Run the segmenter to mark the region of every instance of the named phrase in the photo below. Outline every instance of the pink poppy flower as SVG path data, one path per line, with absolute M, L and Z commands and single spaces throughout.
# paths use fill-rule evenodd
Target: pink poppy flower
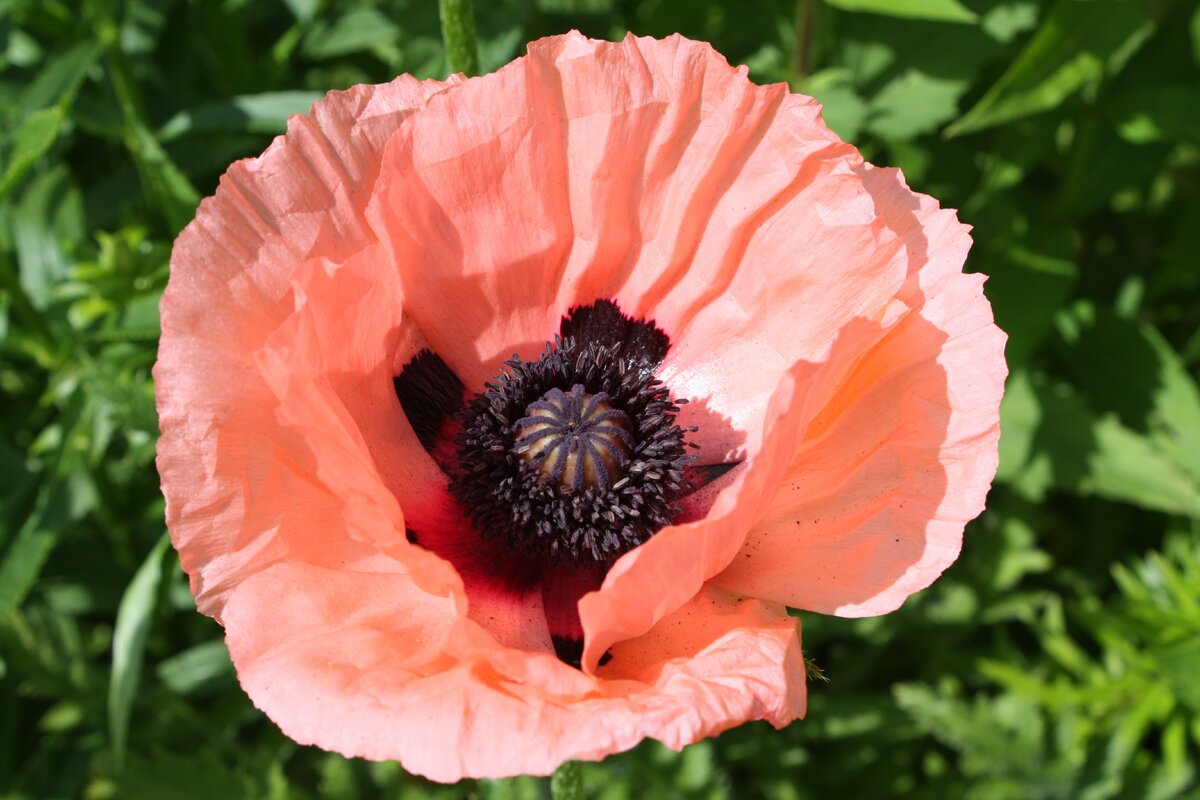
M 172 537 L 201 609 L 221 622 L 244 691 L 290 738 L 352 756 L 392 760 L 433 779 L 548 773 L 567 759 L 597 759 L 652 736 L 675 749 L 751 719 L 782 727 L 805 713 L 805 675 L 797 623 L 785 607 L 850 616 L 884 614 L 935 579 L 958 555 L 964 524 L 980 512 L 996 466 L 1004 339 L 982 294 L 983 276 L 961 273 L 970 238 L 953 212 L 908 189 L 898 171 L 873 168 L 822 124 L 819 104 L 780 85 L 756 87 L 708 46 L 679 37 L 600 42 L 572 34 L 531 43 L 528 55 L 485 78 L 419 82 L 411 78 L 329 94 L 260 157 L 234 164 L 176 243 L 162 308 L 163 334 L 155 375 L 162 434 L 158 459 Z

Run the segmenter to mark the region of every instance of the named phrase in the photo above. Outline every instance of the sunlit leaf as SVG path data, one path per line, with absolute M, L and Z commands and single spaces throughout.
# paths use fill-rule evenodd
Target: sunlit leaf
M 1200 713 L 1200 684 L 1195 677 L 1200 674 L 1200 639 L 1184 642 L 1161 649 L 1155 655 L 1172 685 L 1173 689 L 1183 702 L 1189 705 L 1195 712 Z
M 42 172 L 23 183 L 12 207 L 10 218 L 21 284 L 34 306 L 42 309 L 50 302 L 53 287 L 65 278 L 71 258 L 66 248 L 82 235 L 84 224 L 81 198 L 71 175 L 61 166 Z
M 233 678 L 233 666 L 225 643 L 219 639 L 200 644 L 160 663 L 157 670 L 159 679 L 171 690 L 180 694 L 187 695 L 206 690 Z
M 945 131 L 950 136 L 973 132 L 1056 107 L 1087 84 L 1116 69 L 1146 40 L 1153 29 L 1153 23 L 1144 6 L 1134 0 L 1056 0 L 1039 28 L 1020 55 L 979 101 L 962 117 Z
M 1122 134 L 1127 140 L 1137 144 L 1158 141 L 1176 141 L 1200 144 L 1200 83 L 1179 83 L 1166 85 L 1137 85 L 1114 97 L 1109 106 L 1111 114 L 1116 118 Z
M 125 592 L 119 607 L 113 632 L 112 669 L 108 695 L 109 733 L 114 759 L 119 766 L 125 759 L 130 717 L 140 681 L 140 673 L 146 641 L 156 606 L 163 569 L 164 556 L 170 547 L 169 537 L 163 534 L 133 578 Z
M 968 83 L 956 77 L 950 78 L 936 77 L 917 70 L 910 70 L 887 84 L 871 101 L 870 129 L 884 138 L 905 140 L 933 131 L 956 114 L 958 97 L 965 91 Z
M 827 4 L 846 11 L 868 12 L 888 16 L 946 22 L 969 23 L 975 22 L 978 18 L 976 14 L 957 0 L 824 0 Z
M 1051 488 L 1087 495 L 1093 494 L 1174 513 L 1200 517 L 1200 482 L 1183 464 L 1171 440 L 1138 433 L 1123 425 L 1114 412 L 1097 416 L 1068 384 L 1049 385 L 1032 379 L 1021 371 L 1011 376 L 1001 408 L 1001 463 L 998 480 L 1007 482 L 1032 499 L 1042 499 Z
M 307 113 L 313 104 L 323 96 L 320 92 L 298 92 L 292 91 L 235 97 L 226 102 L 207 105 L 178 113 L 163 126 L 158 135 L 161 141 L 166 142 L 181 136 L 222 132 L 244 132 L 274 134 L 282 133 L 286 128 L 287 119 L 292 115 Z
M 331 25 L 322 24 L 314 25 L 302 46 L 303 53 L 310 58 L 326 59 L 369 50 L 377 46 L 395 44 L 399 31 L 395 24 L 375 8 L 361 7 L 344 15 Z
M 9 194 L 39 158 L 45 154 L 55 142 L 62 127 L 66 115 L 63 105 L 57 105 L 34 113 L 25 118 L 11 137 L 11 143 L 0 179 L 0 200 Z
M 804 84 L 803 90 L 821 102 L 823 106 L 823 117 L 827 125 L 841 136 L 851 140 L 859 135 L 866 120 L 868 111 L 867 105 L 857 94 L 852 84 L 848 70 L 826 70 L 810 77 Z
M 1065 364 L 1076 385 L 1086 393 L 1089 405 L 1101 413 L 1114 415 L 1123 427 L 1143 434 L 1154 449 L 1164 455 L 1198 487 L 1190 514 L 1200 514 L 1200 390 L 1171 347 L 1153 327 L 1122 318 L 1086 303 L 1080 303 L 1060 316 L 1060 328 L 1068 346 Z
M 12 541 L 0 560 L 0 616 L 5 614 L 19 603 L 37 579 L 57 539 L 57 532 L 26 526 Z
M 97 63 L 103 52 L 103 45 L 95 39 L 88 39 L 74 45 L 48 62 L 46 66 L 24 90 L 21 96 L 21 110 L 26 114 L 57 105 L 64 99 L 74 95 L 88 74 Z

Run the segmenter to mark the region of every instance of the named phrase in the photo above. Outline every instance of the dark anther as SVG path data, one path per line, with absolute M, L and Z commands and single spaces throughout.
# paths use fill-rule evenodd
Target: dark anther
M 443 360 L 428 349 L 419 352 L 393 380 L 394 389 L 401 406 L 420 442 L 427 451 L 432 449 L 444 424 L 451 419 L 462 409 L 464 402 L 464 388 L 462 383 Z
M 552 636 L 552 643 L 557 657 L 565 663 L 577 669 L 581 668 L 583 649 L 583 638 L 557 636 Z M 612 653 L 607 651 L 598 659 L 598 666 L 603 667 L 612 660 Z
M 663 360 L 669 348 L 669 338 L 653 322 L 626 317 L 615 303 L 609 300 L 600 300 L 590 305 L 573 307 L 562 321 L 559 334 L 562 339 L 612 348 L 627 367 L 649 376 Z
M 552 636 L 552 643 L 555 653 L 560 660 L 580 670 L 584 643 L 582 638 L 571 638 L 560 636 Z

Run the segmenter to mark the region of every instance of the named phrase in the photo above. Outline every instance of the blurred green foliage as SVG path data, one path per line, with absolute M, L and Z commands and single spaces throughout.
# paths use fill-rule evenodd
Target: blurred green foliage
M 854 621 L 803 615 L 806 648 L 831 681 L 811 687 L 810 718 L 778 734 L 754 723 L 676 754 L 652 743 L 583 770 L 589 796 L 603 798 L 1126 798 L 1200 797 L 1200 359 L 1200 8 L 1179 0 L 498 0 L 477 4 L 482 69 L 498 68 L 536 37 L 575 28 L 597 37 L 678 32 L 710 42 L 762 82 L 783 81 L 824 101 L 827 121 L 874 162 L 902 166 L 913 188 L 935 195 L 976 228 L 970 269 L 986 272 L 998 322 L 1011 334 L 1000 475 L 985 514 L 969 528 L 963 558 L 933 587 L 887 618 Z M 547 789 L 532 779 L 435 787 L 386 764 L 351 761 L 288 742 L 240 693 L 216 624 L 198 614 L 163 532 L 163 508 L 153 464 L 156 425 L 150 376 L 171 241 L 231 160 L 255 154 L 324 91 L 399 74 L 445 75 L 436 1 L 425 0 L 0 0 L 0 475 L 0 798 L 537 798 Z

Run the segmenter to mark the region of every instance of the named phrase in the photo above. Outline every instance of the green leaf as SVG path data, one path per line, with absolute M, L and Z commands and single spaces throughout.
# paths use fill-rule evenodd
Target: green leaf
M 118 42 L 109 41 L 108 72 L 122 117 L 124 142 L 134 162 L 147 200 L 164 218 L 173 233 L 180 231 L 193 217 L 201 197 L 186 175 L 181 171 L 147 127 L 138 84 L 134 79 Z M 98 2 L 94 7 L 102 19 L 102 27 L 107 29 L 102 35 L 105 39 L 116 36 L 109 26 L 114 22 L 108 18 L 110 10 L 105 2 Z
M 1039 14 L 1039 4 L 1034 0 L 1013 0 L 1009 2 L 1003 2 L 996 5 L 982 15 L 980 26 L 987 34 L 997 42 L 1006 43 L 1010 42 L 1022 33 L 1036 26 Z
M 122 16 L 120 35 L 122 50 L 129 55 L 151 53 L 155 49 L 172 8 L 178 0 L 126 0 Z
M 1059 326 L 1067 345 L 1064 362 L 1067 372 L 1086 396 L 1091 408 L 1115 416 L 1122 426 L 1143 435 L 1162 454 L 1200 486 L 1200 390 L 1167 341 L 1150 325 L 1118 317 L 1109 311 L 1081 302 L 1060 316 Z M 1199 493 L 1193 505 L 1200 506 Z
M 202 692 L 229 680 L 234 674 L 233 666 L 225 643 L 219 639 L 199 644 L 160 663 L 157 670 L 158 678 L 171 690 L 182 695 L 190 695 Z
M 63 512 L 66 501 L 66 488 L 63 482 L 52 478 L 42 485 L 33 509 L 6 551 L 0 565 L 0 618 L 18 606 L 40 575 L 46 561 L 58 540 L 61 528 L 65 521 Z
M 3 50 L 0 54 L 0 64 L 25 68 L 31 68 L 38 64 L 44 57 L 44 52 L 38 41 L 27 33 L 19 29 L 10 29 L 5 32 L 7 41 L 2 42 Z
M 36 581 L 58 538 L 57 532 L 39 529 L 35 526 L 26 526 L 16 536 L 0 562 L 0 618 L 18 605 Z
M 974 268 L 989 275 L 986 293 L 995 310 L 997 324 L 1010 335 L 1004 354 L 1010 365 L 1021 365 L 1053 328 L 1054 315 L 1068 296 L 1075 283 L 1078 270 L 1073 261 L 1067 258 L 1069 247 L 1052 237 L 1023 237 L 1026 241 L 1017 241 L 1010 237 L 997 237 L 984 240 Z
M 312 19 L 318 8 L 318 0 L 284 0 L 285 4 L 298 22 L 307 22 Z
M 330 59 L 354 53 L 368 51 L 378 46 L 395 45 L 401 33 L 395 24 L 375 8 L 361 7 L 345 14 L 331 25 L 322 22 L 314 25 L 304 40 L 301 49 L 305 56 L 315 59 Z
M 45 69 L 37 75 L 22 94 L 20 108 L 26 114 L 58 104 L 65 98 L 73 98 L 81 83 L 103 54 L 103 43 L 90 39 L 73 46 L 65 52 L 49 60 Z
M 935 131 L 957 117 L 960 98 L 970 90 L 974 77 L 999 49 L 995 41 L 975 25 L 950 25 L 922 20 L 909 20 L 870 15 L 856 15 L 839 22 L 842 42 L 837 49 L 837 66 L 826 70 L 842 70 L 848 74 L 848 82 L 868 106 L 866 129 L 891 142 L 910 140 Z M 937 40 L 937 47 L 929 47 L 930 40 Z
M 52 146 L 62 128 L 66 113 L 64 105 L 60 104 L 30 114 L 21 123 L 11 137 L 13 143 L 3 172 L 0 176 L 0 199 L 2 199 L 17 186 L 26 173 Z
M 1032 499 L 1040 499 L 1049 488 L 1098 495 L 1172 513 L 1200 518 L 1200 391 L 1167 342 L 1152 326 L 1124 319 L 1081 302 L 1059 317 L 1063 366 L 1075 385 L 1035 379 L 1023 371 L 1014 372 L 1001 408 L 1002 429 L 1000 478 Z
M 975 23 L 979 16 L 956 0 L 824 0 L 829 5 L 845 11 L 866 12 L 895 17 L 957 23 Z
M 892 140 L 909 140 L 919 135 L 932 132 L 956 114 L 958 100 L 967 87 L 967 82 L 958 78 L 945 78 L 930 75 L 918 70 L 910 69 L 889 83 L 872 99 L 869 128 L 880 136 Z
M 998 591 L 1004 592 L 1015 588 L 1026 574 L 1044 572 L 1054 567 L 1053 559 L 1036 545 L 1037 537 L 1036 532 L 1027 521 L 1014 515 L 1007 518 L 998 532 L 1000 549 L 990 571 L 993 585 Z
M 1182 466 L 1174 446 L 1158 437 L 1140 434 L 1122 425 L 1114 412 L 1097 418 L 1080 395 L 1067 384 L 1033 380 L 1026 372 L 1018 371 L 1011 376 L 1001 408 L 1001 462 L 997 477 L 1028 498 L 1040 501 L 1051 488 L 1087 495 L 1093 494 L 1167 512 L 1200 517 L 1200 481 Z
M 823 119 L 830 128 L 848 141 L 853 141 L 859 136 L 868 113 L 867 106 L 852 86 L 852 77 L 849 70 L 839 68 L 824 70 L 809 77 L 801 88 L 823 104 Z
M 108 697 L 109 731 L 114 760 L 120 769 L 125 760 L 129 723 L 134 700 L 137 693 L 145 646 L 157 602 L 159 586 L 162 578 L 164 557 L 169 550 L 170 540 L 164 533 L 134 576 L 121 600 L 113 633 L 112 668 Z
M 1160 141 L 1174 141 L 1200 144 L 1200 85 L 1193 83 L 1160 84 L 1150 85 L 1138 83 L 1112 99 L 1108 106 L 1109 114 L 1116 119 L 1121 135 L 1128 141 L 1138 144 Z
M 1131 0 L 1057 0 L 1039 29 L 1010 67 L 969 111 L 944 132 L 949 137 L 977 131 L 1057 107 L 1070 96 L 1106 73 L 1114 73 L 1149 36 L 1155 26 L 1142 3 Z
M 12 209 L 11 220 L 21 286 L 35 307 L 41 309 L 50 304 L 54 289 L 66 276 L 72 259 L 66 247 L 83 236 L 84 220 L 81 196 L 65 166 L 59 163 L 51 169 L 37 173 L 23 184 Z
M 476 9 L 476 27 L 481 75 L 494 71 L 524 52 L 526 22 L 533 11 L 533 0 L 505 0 L 505 2 L 489 2 Z
M 178 232 L 193 218 L 200 201 L 200 195 L 185 174 L 181 171 L 156 139 L 138 122 L 131 131 L 131 151 L 137 163 L 139 175 L 150 200 L 161 210 L 173 232 Z
M 1192 640 L 1158 650 L 1155 654 L 1157 660 L 1177 696 L 1195 712 L 1200 713 L 1200 683 L 1196 680 L 1200 672 L 1200 640 Z
M 159 140 L 164 143 L 185 135 L 221 133 L 250 133 L 279 134 L 285 131 L 288 118 L 293 115 L 307 113 L 313 104 L 323 96 L 321 92 L 285 91 L 235 97 L 223 102 L 210 104 L 179 112 L 163 126 L 158 135 Z
M 895 700 L 922 729 L 963 756 L 963 767 L 969 774 L 982 775 L 1008 773 L 1015 777 L 1043 773 L 1043 780 L 1049 781 L 1047 758 L 1047 736 L 1043 716 L 1030 698 L 1009 694 L 994 698 L 978 697 L 972 705 L 957 697 L 957 692 L 933 689 L 915 684 L 899 684 L 893 690 Z M 1066 796 L 1057 792 L 1046 796 Z

